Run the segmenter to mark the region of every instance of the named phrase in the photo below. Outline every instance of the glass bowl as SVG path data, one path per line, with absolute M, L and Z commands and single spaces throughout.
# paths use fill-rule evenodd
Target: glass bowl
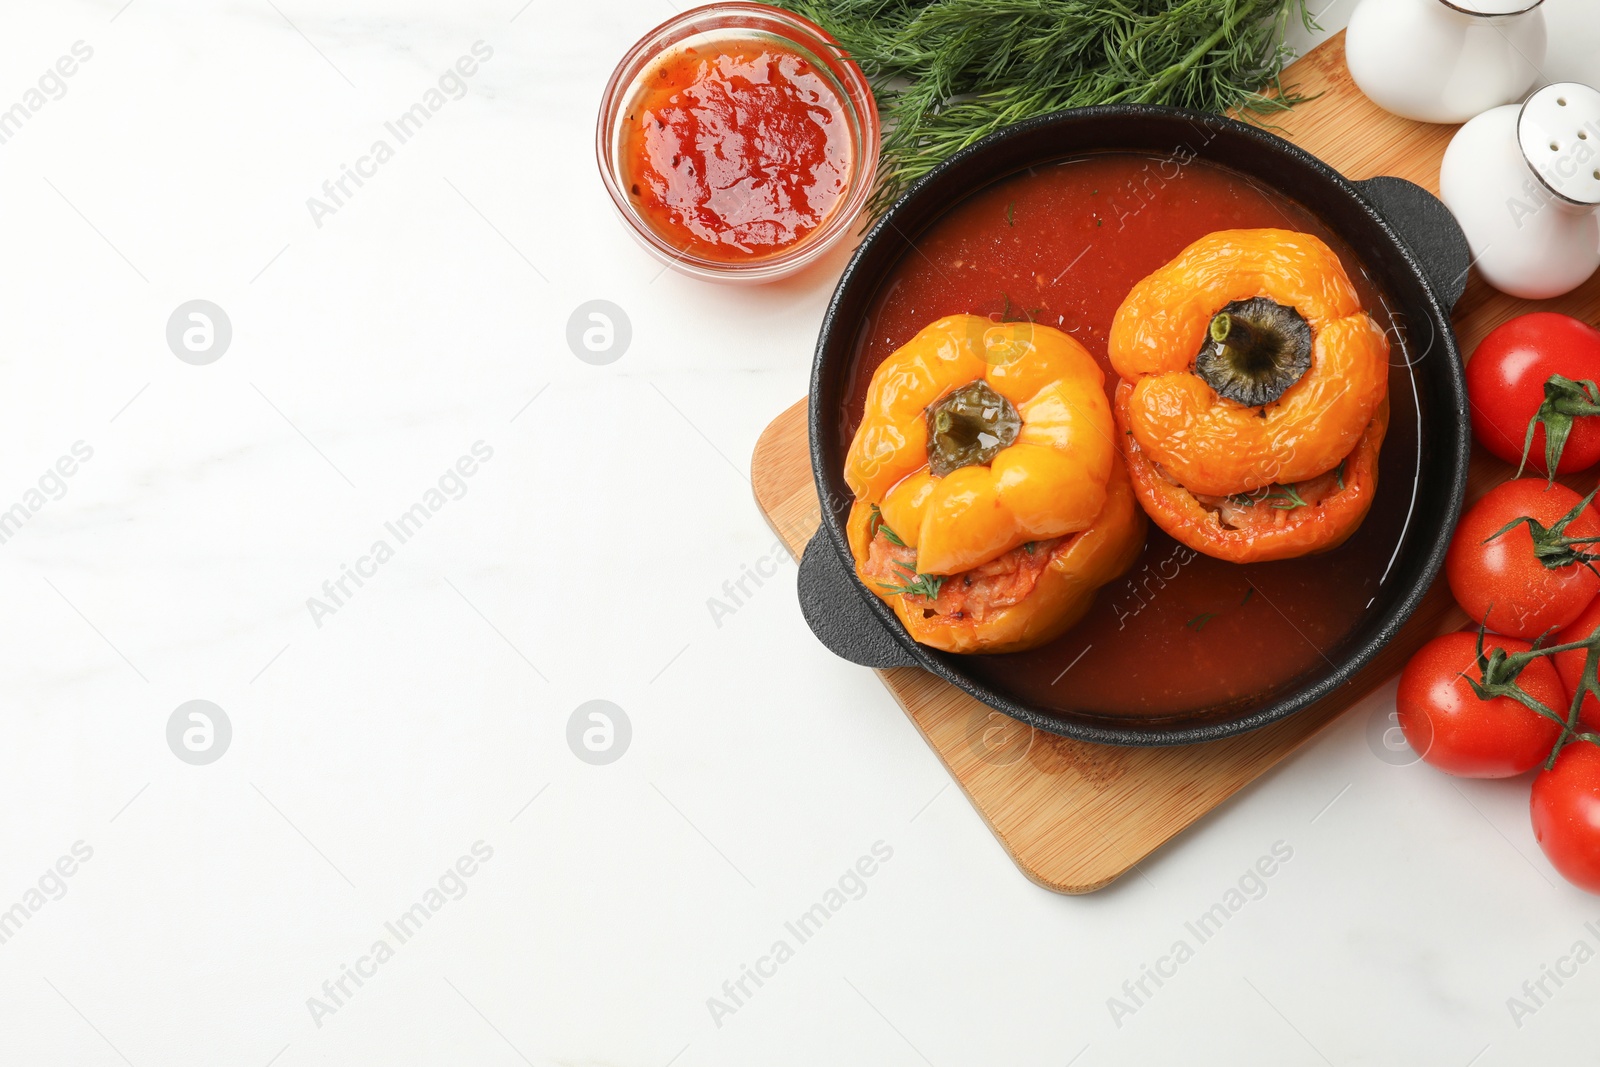
M 879 118 L 871 88 L 860 69 L 821 27 L 790 13 L 754 2 L 715 3 L 686 11 L 652 29 L 623 57 L 606 86 L 597 122 L 596 147 L 598 166 L 614 207 L 635 238 L 661 262 L 684 273 L 703 279 L 732 282 L 767 282 L 790 275 L 817 260 L 851 232 L 871 193 L 879 157 Z M 771 38 L 806 57 L 827 79 L 841 103 L 850 138 L 851 164 L 848 184 L 820 226 L 794 244 L 770 253 L 736 261 L 710 259 L 672 244 L 639 213 L 627 193 L 628 180 L 622 173 L 623 120 L 646 75 L 663 59 L 681 49 L 726 38 Z

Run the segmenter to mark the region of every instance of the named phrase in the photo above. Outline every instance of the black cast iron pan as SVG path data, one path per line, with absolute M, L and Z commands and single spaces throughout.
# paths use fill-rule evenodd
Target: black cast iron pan
M 875 668 L 919 666 L 958 686 L 991 707 L 1044 731 L 1092 742 L 1127 745 L 1167 745 L 1210 741 L 1256 729 L 1307 707 L 1351 679 L 1404 624 L 1439 571 L 1464 495 L 1470 443 L 1463 371 L 1449 316 L 1464 289 L 1470 255 L 1465 237 L 1444 205 L 1418 185 L 1386 176 L 1353 183 L 1292 143 L 1256 127 L 1214 115 L 1145 105 L 1115 105 L 1058 112 L 1001 130 L 950 159 L 911 188 L 870 232 L 843 274 L 825 316 L 816 352 L 809 399 L 809 433 L 814 478 L 823 504 L 820 529 L 806 548 L 797 583 L 807 624 L 827 648 L 851 662 Z M 888 606 L 864 588 L 854 572 L 843 526 L 853 497 L 843 482 L 839 427 L 860 329 L 881 285 L 922 232 L 962 199 L 1025 168 L 1102 151 L 1161 154 L 1185 151 L 1260 181 L 1307 208 L 1355 252 L 1424 356 L 1414 362 L 1421 419 L 1419 498 L 1391 574 L 1362 622 L 1331 656 L 1327 666 L 1290 689 L 1230 708 L 1224 718 L 1199 707 L 1192 714 L 1149 719 L 1037 707 L 973 676 L 957 657 L 912 642 Z

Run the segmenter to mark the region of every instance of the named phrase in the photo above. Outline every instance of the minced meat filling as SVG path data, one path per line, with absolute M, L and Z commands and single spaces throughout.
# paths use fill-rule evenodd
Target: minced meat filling
M 941 577 L 936 598 L 918 594 L 904 594 L 909 606 L 922 609 L 925 617 L 945 616 L 954 620 L 969 619 L 980 622 L 993 613 L 1021 602 L 1031 593 L 1056 552 L 1072 540 L 1070 536 L 1031 543 L 1017 548 L 966 572 Z M 875 532 L 862 570 L 866 579 L 885 591 L 914 584 L 917 578 L 915 570 L 916 552 L 913 548 L 895 544 L 880 530 Z
M 1284 527 L 1300 508 L 1319 508 L 1325 500 L 1344 490 L 1344 463 L 1337 468 L 1311 479 L 1285 486 L 1276 483 L 1250 493 L 1225 496 L 1213 496 L 1196 493 L 1191 494 L 1201 507 L 1215 514 L 1220 525 L 1228 529 L 1272 529 Z M 1166 472 L 1157 467 L 1158 472 L 1175 484 L 1179 484 Z

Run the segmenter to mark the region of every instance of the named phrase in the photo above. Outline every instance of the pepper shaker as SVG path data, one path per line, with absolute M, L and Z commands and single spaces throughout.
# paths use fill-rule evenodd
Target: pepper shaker
M 1345 39 L 1346 62 L 1358 87 L 1381 108 L 1404 117 L 1432 123 L 1461 123 L 1486 110 L 1518 100 L 1533 86 L 1546 50 L 1546 29 L 1541 0 L 1364 0 L 1351 16 Z
M 1442 198 L 1463 228 L 1480 272 L 1496 289 L 1525 299 L 1546 299 L 1566 293 L 1587 281 L 1600 264 L 1600 90 L 1571 82 L 1553 84 L 1532 95 L 1524 104 L 1494 108 L 1468 122 L 1455 136 L 1444 155 L 1440 181 Z

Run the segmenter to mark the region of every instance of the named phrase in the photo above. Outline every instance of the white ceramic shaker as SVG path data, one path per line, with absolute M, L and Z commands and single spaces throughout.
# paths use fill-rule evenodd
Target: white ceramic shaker
M 1442 198 L 1464 230 L 1480 272 L 1494 288 L 1524 299 L 1548 299 L 1581 286 L 1600 265 L 1600 90 L 1576 83 L 1558 83 L 1537 91 L 1523 104 L 1498 107 L 1479 115 L 1459 130 L 1444 155 L 1440 181 Z
M 1436 123 L 1461 123 L 1490 108 L 1517 101 L 1533 86 L 1546 51 L 1546 29 L 1541 0 L 1363 0 L 1350 18 L 1345 41 L 1346 63 L 1358 87 L 1383 109 L 1410 119 Z

